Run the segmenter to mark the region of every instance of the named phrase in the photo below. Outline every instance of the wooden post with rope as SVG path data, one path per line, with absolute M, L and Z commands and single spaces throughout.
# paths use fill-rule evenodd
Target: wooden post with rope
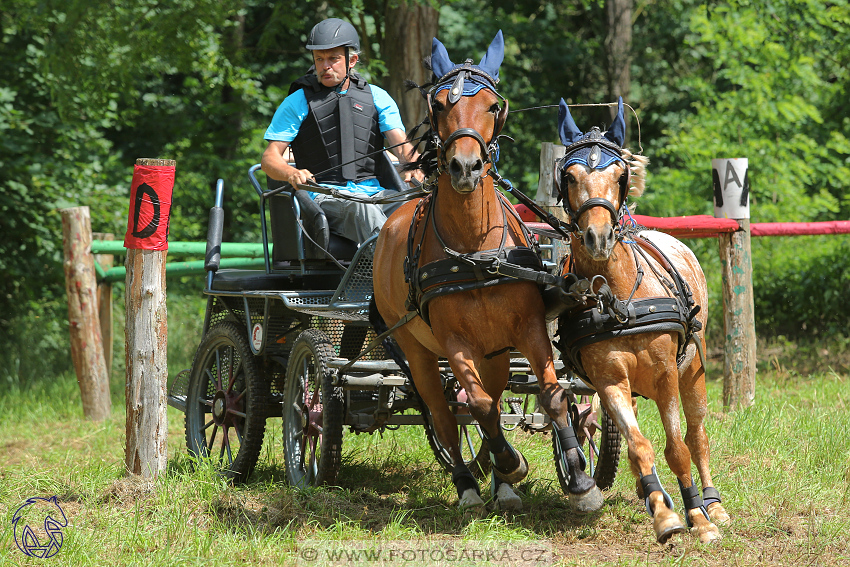
M 735 219 L 741 230 L 720 235 L 718 240 L 722 265 L 722 278 L 725 340 L 724 361 L 723 406 L 727 409 L 749 407 L 754 403 L 755 393 L 756 353 L 750 224 L 749 219 L 749 184 L 747 172 L 748 162 L 746 158 L 712 160 L 715 217 Z
M 174 160 L 138 159 L 134 171 L 130 200 L 130 211 L 124 244 L 127 249 L 125 288 L 126 298 L 125 347 L 126 359 L 126 437 L 125 464 L 127 473 L 152 478 L 165 471 L 167 462 L 167 341 L 166 266 L 168 223 L 176 164 Z
M 104 359 L 103 343 L 99 323 L 94 259 L 91 253 L 92 232 L 89 207 L 74 207 L 60 210 L 63 234 L 64 269 L 68 302 L 71 352 L 81 394 L 83 412 L 86 418 L 98 421 L 107 419 L 111 413 L 111 403 L 108 374 Z

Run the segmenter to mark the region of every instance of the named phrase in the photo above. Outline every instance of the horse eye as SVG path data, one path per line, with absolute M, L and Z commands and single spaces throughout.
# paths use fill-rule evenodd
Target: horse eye
M 445 108 L 445 107 L 441 102 L 437 101 L 436 101 L 432 104 L 432 108 L 433 112 L 437 113 L 442 112 Z
M 501 110 L 498 103 L 495 103 L 490 107 L 489 112 L 495 114 L 496 114 Z
M 576 179 L 575 178 L 571 173 L 567 172 L 565 172 L 563 177 L 565 182 L 569 184 L 571 183 L 575 183 Z

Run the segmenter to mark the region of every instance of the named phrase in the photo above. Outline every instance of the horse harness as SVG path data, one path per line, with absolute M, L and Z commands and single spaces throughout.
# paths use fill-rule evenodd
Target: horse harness
M 560 317 L 557 346 L 574 372 L 589 381 L 581 362 L 580 351 L 584 346 L 613 338 L 651 332 L 677 332 L 679 336 L 677 355 L 677 366 L 682 364 L 688 344 L 703 326 L 696 316 L 702 307 L 695 304 L 690 287 L 663 251 L 649 240 L 641 237 L 635 225 L 627 226 L 622 220 L 628 212 L 626 201 L 630 183 L 630 169 L 620 147 L 603 136 L 598 128 L 594 127 L 580 139 L 568 146 L 563 157 L 556 162 L 556 186 L 570 220 L 566 228 L 581 237 L 578 221 L 579 217 L 591 208 L 602 207 L 610 212 L 617 231 L 617 241 L 631 247 L 636 267 L 636 278 L 629 298 L 621 301 L 615 297 L 603 276 L 595 276 L 590 282 L 585 308 L 568 312 Z M 626 169 L 619 180 L 619 210 L 607 199 L 596 197 L 585 200 L 577 210 L 573 210 L 562 188 L 566 168 L 572 163 L 582 163 L 591 168 L 607 167 L 602 159 L 609 159 L 608 164 L 619 159 Z M 668 291 L 669 296 L 633 299 L 644 275 L 639 257 L 643 258 L 658 279 Z M 701 341 L 695 340 L 696 344 L 704 367 L 705 359 Z M 652 256 L 666 273 L 659 273 L 647 257 Z M 592 292 L 594 281 L 602 280 L 598 292 Z
M 546 271 L 540 258 L 536 241 L 511 205 L 501 193 L 496 192 L 500 201 L 503 218 L 503 231 L 499 248 L 469 253 L 461 253 L 449 248 L 437 230 L 434 214 L 436 206 L 436 192 L 418 202 L 408 234 L 408 251 L 404 264 L 405 281 L 409 284 L 409 294 L 405 304 L 409 311 L 416 311 L 430 327 L 429 304 L 434 299 L 448 294 L 485 288 L 519 280 L 529 281 L 539 285 L 558 284 L 562 278 L 554 276 Z M 419 265 L 422 243 L 429 228 L 433 232 L 441 248 L 449 257 L 429 262 L 423 266 Z M 508 232 L 507 217 L 509 213 L 517 219 L 526 241 L 532 243 L 532 247 L 524 246 L 505 247 Z M 416 238 L 417 231 L 421 237 Z
M 619 301 L 613 294 L 603 276 L 596 276 L 590 281 L 601 279 L 603 283 L 595 294 L 590 293 L 590 300 L 583 309 L 566 313 L 560 317 L 558 334 L 559 338 L 555 343 L 564 356 L 564 363 L 586 380 L 590 381 L 581 362 L 580 350 L 585 346 L 610 339 L 650 332 L 678 332 L 677 366 L 682 364 L 688 344 L 702 328 L 702 323 L 696 317 L 702 307 L 695 304 L 690 287 L 662 250 L 650 241 L 635 233 L 629 241 L 620 241 L 631 247 L 638 273 L 630 297 Z M 639 286 L 644 274 L 639 257 L 643 259 L 669 292 L 670 296 L 633 299 L 634 294 Z M 704 368 L 705 362 L 701 341 L 695 340 Z M 660 264 L 664 271 L 660 273 L 649 261 L 649 255 Z

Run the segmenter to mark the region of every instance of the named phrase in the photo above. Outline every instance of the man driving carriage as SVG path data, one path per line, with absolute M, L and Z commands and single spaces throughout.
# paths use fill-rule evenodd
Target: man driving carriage
M 378 198 L 395 194 L 397 190 L 383 187 L 376 177 L 376 169 L 385 138 L 402 163 L 415 161 L 419 155 L 408 141 L 396 102 L 383 89 L 369 84 L 353 70 L 359 58 L 359 36 L 352 25 L 337 18 L 329 18 L 314 26 L 308 37 L 306 48 L 312 51 L 314 67 L 291 85 L 289 95 L 278 108 L 264 136 L 269 143 L 262 157 L 262 169 L 270 178 L 288 183 L 295 188 L 309 181 L 344 189 L 345 193 Z M 403 201 L 381 205 L 359 202 L 311 191 L 310 196 L 321 207 L 328 219 L 331 231 L 359 243 L 378 233 L 388 217 Z M 404 173 L 404 181 L 423 178 L 420 170 Z M 297 165 L 291 166 L 287 158 L 289 148 Z

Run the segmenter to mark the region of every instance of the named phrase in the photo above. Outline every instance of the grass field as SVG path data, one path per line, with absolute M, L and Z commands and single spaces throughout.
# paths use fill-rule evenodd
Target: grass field
M 711 460 L 714 477 L 733 522 L 722 529 L 725 538 L 712 545 L 700 545 L 692 536 L 676 537 L 663 547 L 654 541 L 651 523 L 636 495 L 624 454 L 617 480 L 600 512 L 592 517 L 573 517 L 554 473 L 550 436 L 515 434 L 514 441 L 531 463 L 529 479 L 520 486 L 526 509 L 518 514 L 489 513 L 473 516 L 457 511 L 454 487 L 432 457 L 421 428 L 409 427 L 379 435 L 346 435 L 339 487 L 296 491 L 285 485 L 280 444 L 280 419 L 269 420 L 261 464 L 246 486 L 230 487 L 208 469 L 195 470 L 184 449 L 182 414 L 169 408 L 169 471 L 152 485 L 123 477 L 124 412 L 122 395 L 115 396 L 112 420 L 101 423 L 83 421 L 76 380 L 71 374 L 0 392 L 0 565 L 242 565 L 246 564 L 343 565 L 478 565 L 512 563 L 523 565 L 850 565 L 850 517 L 850 375 L 830 371 L 802 374 L 784 369 L 777 359 L 759 369 L 756 404 L 752 408 L 728 414 L 721 410 L 721 382 L 709 383 Z M 61 550 L 50 559 L 29 559 L 16 547 L 11 517 L 27 498 L 55 496 L 68 519 Z M 667 490 L 680 502 L 676 482 L 663 459 L 663 435 L 654 405 L 641 399 L 638 421 L 660 457 L 658 471 Z M 716 366 L 709 375 L 722 375 Z

